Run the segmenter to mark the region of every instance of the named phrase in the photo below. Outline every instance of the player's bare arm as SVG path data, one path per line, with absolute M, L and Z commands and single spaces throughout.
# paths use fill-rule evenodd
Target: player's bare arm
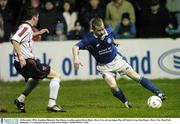
M 11 41 L 11 42 L 13 46 L 15 51 L 17 54 L 21 67 L 22 69 L 26 64 L 26 62 L 23 56 L 22 55 L 20 46 L 18 42 L 14 40 Z
M 79 58 L 79 47 L 77 46 L 73 46 L 72 50 L 73 56 L 73 61 L 75 69 L 77 69 L 78 71 L 80 64 L 82 67 L 82 65 Z
M 45 29 L 41 29 L 40 31 L 33 33 L 33 36 L 41 35 L 45 33 L 49 33 L 49 31 L 46 27 Z

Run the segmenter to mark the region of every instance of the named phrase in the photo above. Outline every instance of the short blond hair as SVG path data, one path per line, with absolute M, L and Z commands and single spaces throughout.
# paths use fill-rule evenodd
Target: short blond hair
M 100 18 L 92 18 L 90 22 L 90 29 L 93 30 L 97 27 L 101 26 L 103 24 L 103 20 Z

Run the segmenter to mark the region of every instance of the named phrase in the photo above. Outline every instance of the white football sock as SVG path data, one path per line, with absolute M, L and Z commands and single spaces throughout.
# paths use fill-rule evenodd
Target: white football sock
M 50 99 L 49 97 L 48 107 L 54 107 L 52 106 L 56 105 L 56 100 Z
M 50 89 L 49 100 L 48 107 L 52 107 L 52 106 L 56 105 L 56 100 L 57 98 L 60 85 L 60 79 L 56 77 L 52 79 L 51 79 L 49 87 Z
M 22 94 L 17 98 L 19 102 L 24 102 L 26 97 L 24 94 Z

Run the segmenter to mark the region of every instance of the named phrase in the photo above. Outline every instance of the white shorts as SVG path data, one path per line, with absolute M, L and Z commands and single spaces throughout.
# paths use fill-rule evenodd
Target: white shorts
M 122 75 L 126 75 L 128 71 L 133 70 L 131 66 L 124 60 L 123 59 L 120 55 L 117 55 L 112 61 L 112 62 L 106 64 L 100 65 L 102 64 L 97 65 L 97 69 L 100 73 L 101 75 L 102 73 L 103 78 L 107 78 L 111 76 L 117 77 L 116 76 L 117 72 L 118 73 Z

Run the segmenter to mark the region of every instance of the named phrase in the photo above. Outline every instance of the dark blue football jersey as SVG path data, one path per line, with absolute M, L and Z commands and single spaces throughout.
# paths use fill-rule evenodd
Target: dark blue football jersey
M 105 30 L 105 34 L 103 38 L 98 38 L 98 37 L 93 34 L 95 33 L 90 33 L 82 40 L 75 45 L 79 47 L 79 49 L 83 50 L 87 50 L 93 55 L 96 60 L 98 64 L 106 64 L 110 62 L 114 59 L 117 54 L 119 54 L 117 50 L 113 41 L 114 40 L 113 37 L 113 33 L 111 28 L 106 28 Z

